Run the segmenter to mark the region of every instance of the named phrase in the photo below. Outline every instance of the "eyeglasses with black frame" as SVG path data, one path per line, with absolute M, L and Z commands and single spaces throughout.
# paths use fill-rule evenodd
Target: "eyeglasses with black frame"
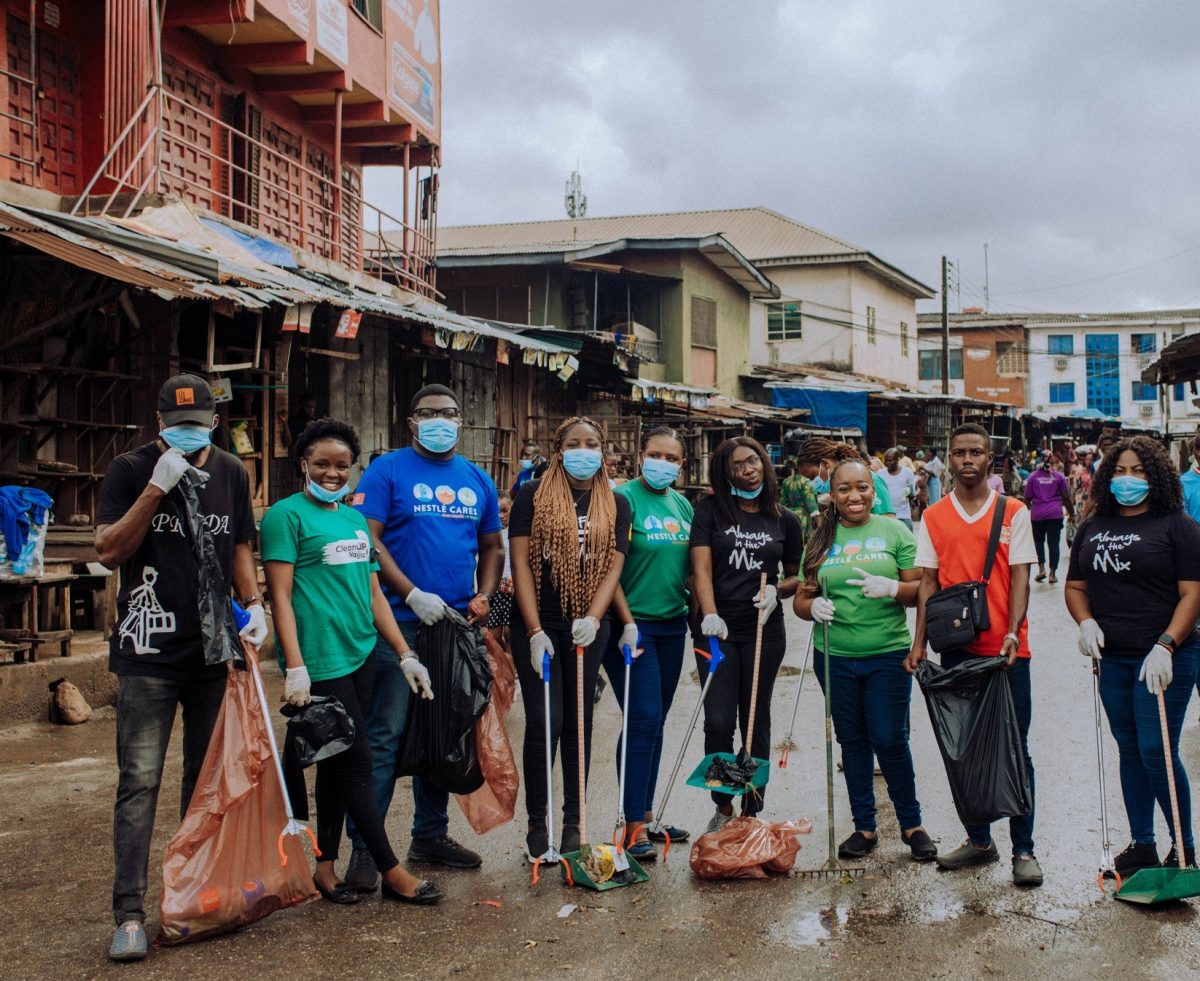
M 440 418 L 453 421 L 460 418 L 460 413 L 458 407 L 448 407 L 443 409 L 425 408 L 419 408 L 413 411 L 412 418 L 422 422 L 436 418 Z

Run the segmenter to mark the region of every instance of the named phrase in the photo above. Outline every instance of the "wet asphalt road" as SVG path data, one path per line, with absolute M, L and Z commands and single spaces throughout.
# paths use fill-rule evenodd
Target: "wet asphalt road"
M 523 818 L 478 839 L 451 803 L 452 833 L 485 855 L 481 871 L 418 870 L 436 880 L 448 898 L 437 908 L 398 908 L 372 897 L 349 909 L 320 902 L 275 914 L 238 934 L 175 949 L 154 949 L 141 965 L 112 966 L 105 956 L 110 933 L 111 813 L 115 779 L 112 710 L 76 729 L 34 725 L 0 734 L 0 908 L 4 916 L 3 978 L 135 976 L 151 978 L 278 977 L 646 977 L 945 977 L 1166 978 L 1200 973 L 1200 900 L 1150 911 L 1104 899 L 1095 885 L 1099 821 L 1090 678 L 1061 599 L 1062 586 L 1034 585 L 1031 606 L 1034 694 L 1032 751 L 1037 772 L 1037 850 L 1047 878 L 1041 889 L 1022 891 L 1011 884 L 1007 827 L 996 826 L 1002 862 L 980 870 L 946 873 L 908 861 L 881 778 L 876 780 L 882 844 L 865 862 L 867 874 L 847 885 L 787 876 L 769 881 L 702 883 L 690 873 L 685 846 L 651 868 L 650 883 L 601 893 L 568 889 L 549 876 L 533 891 L 522 852 Z M 786 771 L 773 768 L 765 819 L 811 819 L 797 869 L 817 868 L 826 857 L 822 700 L 811 670 L 805 678 L 792 762 Z M 921 696 L 914 690 L 912 742 L 926 826 L 943 848 L 954 848 L 962 838 Z M 607 831 L 615 814 L 615 771 L 609 762 L 621 723 L 614 698 L 607 692 L 596 719 L 596 759 L 589 794 L 591 827 Z M 808 628 L 788 613 L 790 650 L 772 703 L 776 745 L 784 736 Z M 167 765 L 152 858 L 151 921 L 160 883 L 155 866 L 175 825 L 179 757 L 173 753 Z M 706 793 L 678 785 L 668 810 L 668 820 L 698 832 L 711 814 Z M 690 657 L 668 728 L 665 768 L 673 760 L 698 692 Z M 1115 745 L 1108 741 L 1107 769 L 1114 852 L 1128 841 L 1117 776 Z M 406 849 L 412 797 L 404 782 L 387 825 L 399 855 Z M 1184 733 L 1184 756 L 1193 774 L 1200 775 L 1200 742 L 1194 701 Z M 839 774 L 836 827 L 839 840 L 852 830 Z M 508 719 L 518 756 L 522 719 L 519 699 Z M 275 698 L 282 681 L 270 667 L 266 678 Z M 684 767 L 701 756 L 699 732 Z M 565 903 L 578 907 L 565 918 L 558 916 Z

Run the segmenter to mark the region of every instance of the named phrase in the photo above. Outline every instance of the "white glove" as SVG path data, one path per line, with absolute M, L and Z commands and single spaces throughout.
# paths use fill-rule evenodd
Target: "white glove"
M 599 622 L 590 616 L 573 620 L 571 630 L 573 644 L 587 648 L 594 642 L 599 628 Z
M 530 639 L 531 663 L 537 676 L 542 678 L 543 658 L 547 653 L 552 660 L 555 655 L 554 649 L 550 639 L 544 631 L 537 631 Z
M 702 621 L 701 628 L 702 634 L 707 637 L 715 636 L 722 640 L 728 639 L 728 631 L 727 626 L 722 618 L 718 614 L 709 614 L 704 616 Z
M 157 487 L 167 494 L 176 486 L 185 472 L 192 468 L 181 451 L 175 448 L 170 448 L 161 455 L 155 465 L 149 483 Z
M 311 684 L 308 672 L 305 666 L 294 668 L 287 668 L 285 676 L 284 701 L 296 707 L 302 707 L 311 703 Z
M 854 567 L 854 571 L 860 574 L 863 578 L 846 580 L 848 585 L 861 586 L 864 597 L 876 599 L 895 598 L 898 593 L 899 581 L 887 577 L 868 573 L 859 567 Z
M 414 586 L 410 591 L 405 601 L 423 624 L 432 625 L 445 617 L 447 608 L 445 603 L 439 595 L 421 590 Z
M 759 619 L 759 624 L 765 624 L 778 605 L 778 595 L 776 586 L 767 584 L 761 598 L 756 598 L 754 602 L 754 607 L 760 610 Z
M 1102 659 L 1101 650 L 1104 646 L 1105 641 L 1103 632 L 1095 619 L 1086 619 L 1079 624 L 1080 634 L 1078 642 L 1078 648 L 1081 654 L 1092 658 L 1098 661 Z
M 246 626 L 239 631 L 239 635 L 256 648 L 260 648 L 268 635 L 264 608 L 260 603 L 246 609 L 250 619 Z
M 415 655 L 402 657 L 400 661 L 401 670 L 410 688 L 414 694 L 419 693 L 421 698 L 431 701 L 434 697 L 431 686 L 429 672 Z
M 812 619 L 816 622 L 821 623 L 829 623 L 833 621 L 835 612 L 835 606 L 833 602 L 824 597 L 817 597 L 812 601 L 811 612 Z
M 639 632 L 636 623 L 631 623 L 623 626 L 618 645 L 619 648 L 629 647 L 631 653 L 632 659 L 636 660 L 640 655 L 641 652 L 638 647 L 638 640 Z
M 1145 681 L 1148 691 L 1153 695 L 1157 695 L 1166 690 L 1173 678 L 1173 664 L 1171 652 L 1161 644 L 1156 644 L 1152 649 L 1143 662 L 1138 680 Z

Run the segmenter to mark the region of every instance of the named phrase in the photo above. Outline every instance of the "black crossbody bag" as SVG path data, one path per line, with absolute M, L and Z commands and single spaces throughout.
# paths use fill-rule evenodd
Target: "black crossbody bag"
M 1006 509 L 1006 497 L 998 494 L 994 513 L 981 580 L 956 584 L 940 590 L 927 599 L 925 610 L 927 640 L 934 651 L 940 654 L 959 649 L 972 642 L 977 635 L 991 626 L 986 593 L 987 584 L 992 571 L 998 547 Z

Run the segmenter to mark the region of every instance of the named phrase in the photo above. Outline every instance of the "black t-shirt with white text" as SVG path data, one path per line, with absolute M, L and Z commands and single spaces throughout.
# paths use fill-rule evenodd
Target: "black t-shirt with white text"
M 1200 580 L 1200 526 L 1183 511 L 1161 516 L 1153 515 L 1090 517 L 1078 531 L 1069 557 L 1068 580 L 1086 581 L 1090 610 L 1105 636 L 1103 656 L 1144 657 L 1167 629 L 1179 601 L 1178 582 Z M 1180 636 L 1174 639 L 1181 644 L 1188 639 Z
M 741 629 L 754 629 L 758 613 L 753 604 L 759 592 L 762 572 L 766 572 L 769 586 L 778 584 L 781 563 L 799 566 L 803 549 L 803 531 L 799 518 L 787 508 L 780 508 L 779 517 L 772 517 L 762 512 L 740 512 L 738 525 L 731 525 L 715 506 L 712 496 L 700 500 L 696 506 L 690 541 L 692 547 L 709 547 L 712 551 L 712 575 L 717 611 L 727 625 Z M 770 623 L 782 622 L 782 603 L 772 614 Z
M 539 478 L 525 482 L 513 503 L 509 521 L 509 539 L 531 536 L 534 513 L 534 496 L 541 482 Z M 548 556 L 543 555 L 538 610 L 542 625 L 563 626 L 565 622 L 560 593 L 554 588 Z M 615 535 L 615 550 L 623 555 L 629 552 L 631 514 L 628 502 L 622 495 L 614 495 L 616 504 Z M 588 509 L 591 498 L 591 489 L 581 491 L 572 489 L 577 518 L 581 562 L 588 532 Z M 514 605 L 514 614 L 520 619 L 519 605 Z M 581 617 L 585 615 L 584 610 L 576 614 Z
M 225 664 L 206 666 L 198 607 L 199 566 L 189 538 L 186 507 L 181 490 L 177 487 L 163 497 L 138 550 L 121 566 L 115 629 L 109 640 L 109 669 L 119 675 L 151 676 L 176 680 L 224 676 Z M 247 472 L 238 457 L 213 446 L 202 469 L 211 476 L 197 491 L 225 581 L 224 592 L 229 592 L 235 544 L 254 541 L 255 532 Z M 117 457 L 109 466 L 101 486 L 97 525 L 110 525 L 122 518 L 147 486 L 161 452 L 154 442 Z

